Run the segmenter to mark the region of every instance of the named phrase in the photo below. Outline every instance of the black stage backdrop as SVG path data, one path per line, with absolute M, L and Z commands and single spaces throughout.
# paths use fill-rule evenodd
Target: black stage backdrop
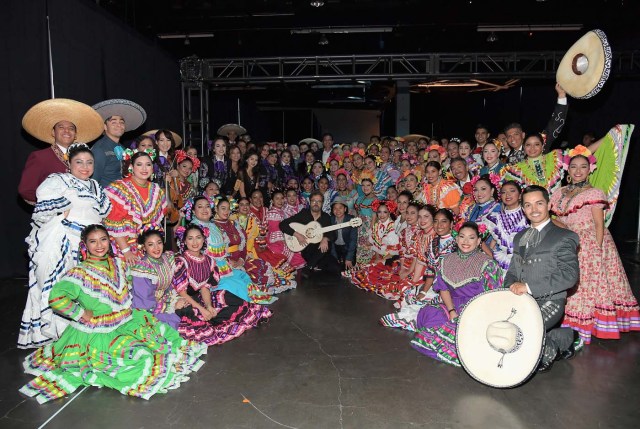
M 32 105 L 51 97 L 47 37 L 47 6 L 50 20 L 55 94 L 56 98 L 71 98 L 91 105 L 108 98 L 125 98 L 135 101 L 144 107 L 148 115 L 147 122 L 139 129 L 124 136 L 130 140 L 146 130 L 166 127 L 181 134 L 181 94 L 178 62 L 153 42 L 141 36 L 87 0 L 59 0 L 39 1 L 5 0 L 0 14 L 4 24 L 0 32 L 0 43 L 3 59 L 0 68 L 0 86 L 3 96 L 0 105 L 0 125 L 6 134 L 3 140 L 7 150 L 3 156 L 3 166 L 0 170 L 0 178 L 5 190 L 0 218 L 2 243 L 0 258 L 0 278 L 23 276 L 27 273 L 26 245 L 23 239 L 28 235 L 31 210 L 17 195 L 18 184 L 28 153 L 47 146 L 25 133 L 21 127 L 22 116 Z

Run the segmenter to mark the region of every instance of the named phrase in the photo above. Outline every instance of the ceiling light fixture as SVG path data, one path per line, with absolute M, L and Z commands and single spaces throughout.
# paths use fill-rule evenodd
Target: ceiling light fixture
M 373 26 L 366 27 L 324 27 L 302 28 L 296 28 L 290 30 L 291 34 L 311 34 L 315 33 L 326 34 L 337 34 L 360 33 L 389 33 L 393 31 L 393 27 L 371 27 Z
M 311 1 L 310 4 L 313 8 L 314 7 L 318 8 L 324 6 L 325 2 L 320 0 L 313 0 L 315 1 Z
M 190 38 L 188 39 L 199 38 L 213 38 L 215 34 L 211 33 L 189 33 L 183 34 L 185 33 L 181 34 L 158 34 L 157 37 L 161 39 L 185 39 Z
M 560 31 L 578 31 L 583 28 L 583 24 L 562 24 L 558 25 L 478 25 L 477 30 L 479 32 L 516 32 L 547 31 L 551 31 L 555 32 Z
M 329 44 L 329 41 L 325 34 L 322 34 L 318 42 L 319 45 L 324 46 Z
M 492 43 L 497 41 L 498 39 L 498 38 L 495 33 L 496 32 L 491 32 L 486 39 L 487 42 Z

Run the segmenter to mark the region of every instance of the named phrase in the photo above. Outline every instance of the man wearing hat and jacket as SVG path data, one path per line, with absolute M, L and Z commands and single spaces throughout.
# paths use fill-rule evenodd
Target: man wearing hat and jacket
M 331 244 L 331 253 L 341 266 L 341 271 L 350 270 L 355 264 L 357 241 L 357 229 L 351 226 L 336 230 L 336 239 Z M 331 202 L 332 211 L 331 224 L 335 225 L 347 222 L 353 219 L 353 216 L 347 213 L 348 207 L 346 203 L 342 197 L 338 196 Z
M 104 122 L 104 135 L 97 141 L 93 144 L 92 149 L 95 161 L 93 179 L 97 181 L 102 187 L 106 187 L 111 183 L 122 178 L 121 162 L 116 153 L 119 146 L 120 140 L 124 133 L 138 128 L 143 124 L 146 119 L 146 112 L 142 107 L 132 101 L 121 99 L 111 99 L 100 102 L 92 107 L 100 114 Z
M 51 147 L 32 152 L 29 156 L 24 167 L 18 189 L 20 195 L 29 205 L 36 205 L 36 191 L 40 184 L 52 173 L 66 173 L 69 167 L 66 153 L 69 146 L 77 140 L 83 143 L 88 143 L 96 139 L 100 134 L 102 128 L 100 116 L 90 106 L 74 100 L 58 98 L 41 102 L 32 107 L 24 116 L 22 122 L 23 128 L 31 135 L 39 140 L 49 143 Z
M 503 284 L 518 296 L 528 292 L 537 301 L 542 314 L 546 336 L 541 362 L 538 368 L 539 373 L 547 371 L 552 367 L 554 361 L 560 359 L 571 359 L 575 353 L 573 331 L 569 328 L 560 327 L 563 317 L 567 294 L 567 290 L 575 286 L 579 279 L 579 266 L 577 248 L 579 244 L 579 238 L 577 234 L 567 229 L 556 226 L 549 217 L 549 195 L 546 189 L 535 184 L 526 188 L 522 194 L 522 204 L 525 214 L 531 223 L 531 227 L 518 233 L 514 238 L 514 254 Z

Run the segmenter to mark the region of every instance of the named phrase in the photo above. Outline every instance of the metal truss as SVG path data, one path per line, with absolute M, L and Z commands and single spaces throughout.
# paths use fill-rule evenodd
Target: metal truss
M 249 58 L 205 59 L 194 57 L 183 58 L 180 62 L 182 82 L 206 82 L 216 85 L 233 85 L 317 82 L 367 80 L 365 81 L 456 79 L 480 78 L 489 79 L 493 78 L 548 79 L 554 78 L 558 65 L 566 52 L 545 51 L 541 52 L 478 53 L 437 53 L 421 54 L 313 56 Z M 611 76 L 615 77 L 640 78 L 640 51 L 621 51 L 613 53 Z

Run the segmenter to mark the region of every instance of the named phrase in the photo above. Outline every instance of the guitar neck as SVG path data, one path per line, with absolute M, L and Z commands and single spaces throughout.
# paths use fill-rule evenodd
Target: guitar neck
M 350 226 L 350 222 L 345 222 L 343 223 L 322 228 L 317 231 L 320 233 L 328 232 L 343 228 L 349 226 Z

